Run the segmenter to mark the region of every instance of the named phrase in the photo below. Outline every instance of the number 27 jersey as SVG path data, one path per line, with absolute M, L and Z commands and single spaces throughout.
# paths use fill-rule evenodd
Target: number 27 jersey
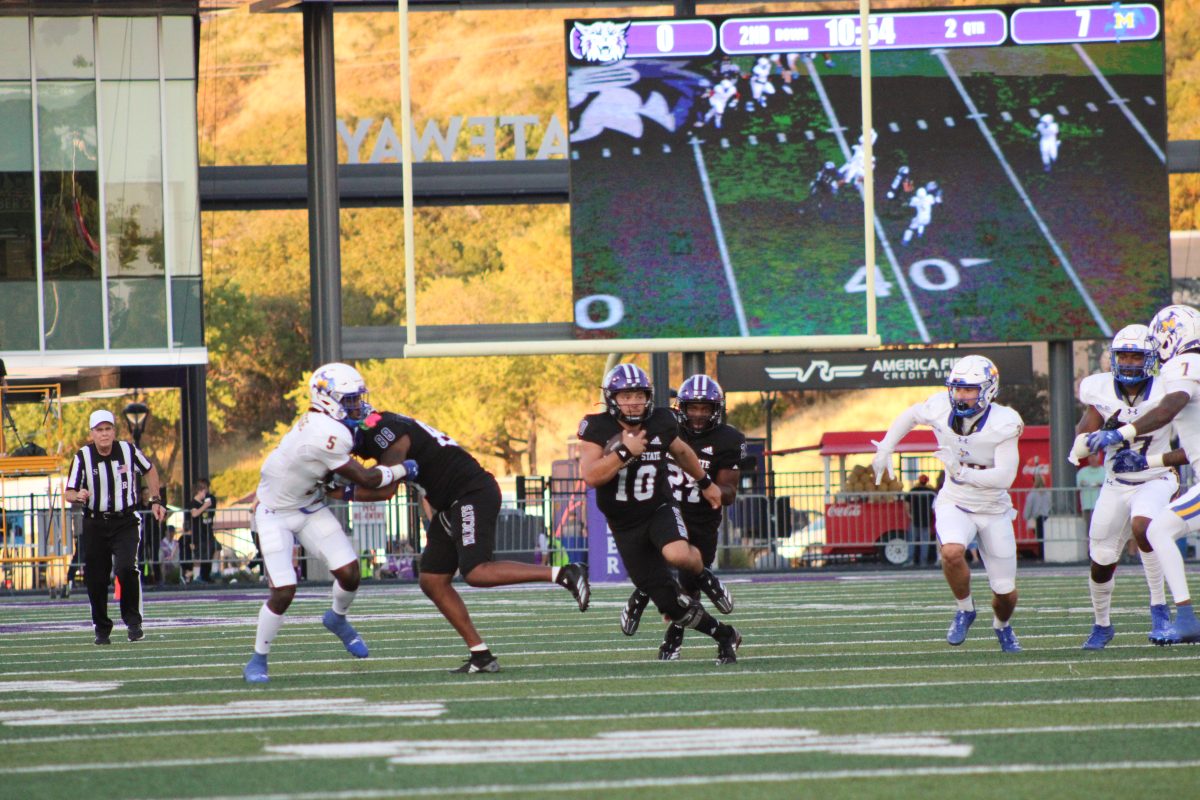
M 1116 427 L 1135 422 L 1157 405 L 1165 395 L 1165 381 L 1160 378 L 1151 378 L 1133 404 L 1129 403 L 1117 387 L 1111 373 L 1092 374 L 1082 380 L 1079 387 L 1079 399 L 1084 405 L 1093 407 L 1105 421 L 1105 427 Z M 1173 431 L 1171 424 L 1143 436 L 1137 436 L 1133 441 L 1109 448 L 1105 462 L 1107 474 L 1111 477 L 1112 455 L 1120 450 L 1134 448 L 1144 456 L 1161 455 L 1171 450 L 1170 441 Z M 1124 473 L 1119 476 L 1120 480 L 1127 482 L 1142 482 L 1160 477 L 1171 471 L 1167 467 L 1158 467 L 1135 473 Z

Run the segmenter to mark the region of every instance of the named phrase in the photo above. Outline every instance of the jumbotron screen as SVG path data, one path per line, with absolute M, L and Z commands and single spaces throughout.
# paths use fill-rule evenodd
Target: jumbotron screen
M 1145 322 L 1170 299 L 1163 12 L 1157 3 L 944 9 L 874 14 L 867 33 L 871 46 L 876 272 L 879 332 L 886 343 L 1102 339 L 1129 323 Z M 580 338 L 741 337 L 864 333 L 866 320 L 859 17 L 850 13 L 762 16 L 568 21 L 566 26 L 575 330 Z

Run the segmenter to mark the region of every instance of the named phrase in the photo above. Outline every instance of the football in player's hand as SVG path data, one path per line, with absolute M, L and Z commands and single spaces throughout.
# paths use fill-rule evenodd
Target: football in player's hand
M 619 432 L 609 439 L 604 448 L 604 454 L 609 454 L 615 452 L 617 448 L 621 445 L 623 438 L 623 432 Z

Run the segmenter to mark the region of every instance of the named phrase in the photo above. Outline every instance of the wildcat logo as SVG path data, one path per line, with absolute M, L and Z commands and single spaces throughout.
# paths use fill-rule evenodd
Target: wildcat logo
M 631 24 L 630 20 L 620 23 L 602 21 L 590 24 L 575 23 L 574 29 L 579 35 L 579 51 L 583 60 L 591 62 L 610 63 L 622 59 L 625 55 L 627 48 L 626 34 Z
M 766 367 L 765 371 L 772 380 L 795 380 L 800 384 L 807 384 L 814 373 L 819 369 L 818 377 L 824 382 L 828 383 L 841 378 L 857 378 L 863 376 L 867 369 L 867 365 L 855 365 L 833 366 L 826 360 L 813 360 L 806 368 L 788 367 L 780 368 Z

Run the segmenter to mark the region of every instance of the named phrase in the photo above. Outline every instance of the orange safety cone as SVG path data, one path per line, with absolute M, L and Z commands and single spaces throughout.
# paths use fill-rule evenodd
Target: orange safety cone
M 114 577 L 114 582 L 115 586 L 114 593 L 114 600 L 121 600 L 121 586 L 119 578 Z

